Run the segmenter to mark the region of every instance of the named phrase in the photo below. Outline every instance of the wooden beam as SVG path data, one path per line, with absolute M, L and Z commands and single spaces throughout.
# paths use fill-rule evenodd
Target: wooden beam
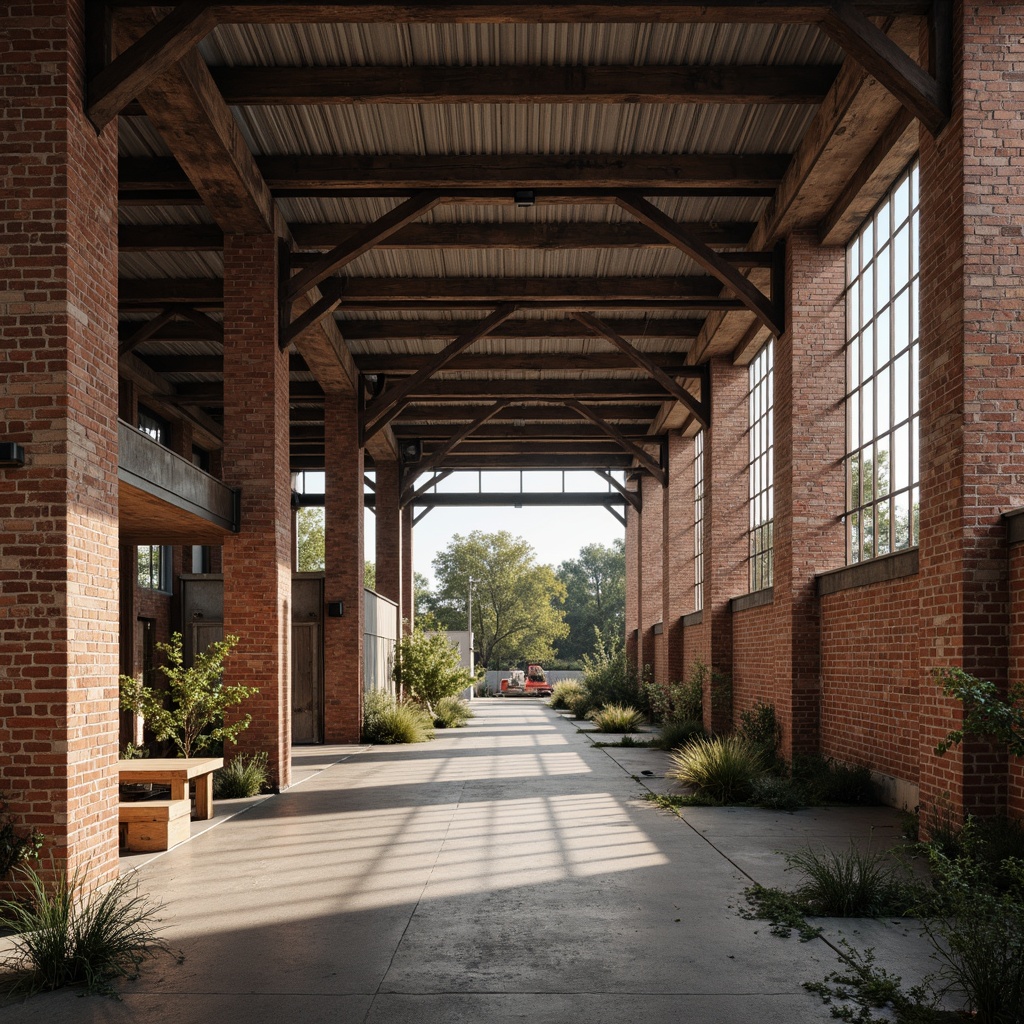
M 289 299 L 293 300 L 335 272 L 341 269 L 410 222 L 432 209 L 441 198 L 440 193 L 425 190 L 412 197 L 382 216 L 372 224 L 368 225 L 318 259 L 315 263 L 288 280 L 287 291 Z
M 644 2 L 620 2 L 616 0 L 553 0 L 543 3 L 504 2 L 500 0 L 457 0 L 453 2 L 381 3 L 369 0 L 348 3 L 257 0 L 246 2 L 208 2 L 223 23 L 274 25 L 278 24 L 415 23 L 528 24 L 535 23 L 576 24 L 607 23 L 814 24 L 826 16 L 828 0 L 803 0 L 799 3 L 777 0 L 746 2 L 742 0 L 707 0 L 680 4 L 674 0 L 648 0 Z M 859 6 L 869 15 L 919 15 L 927 13 L 928 5 L 924 0 L 867 0 Z M 139 0 L 107 0 L 111 7 L 137 7 Z
M 462 355 L 452 360 L 446 370 L 452 372 L 518 371 L 539 372 L 558 370 L 597 371 L 632 369 L 637 365 L 635 360 L 625 354 L 611 353 L 596 353 L 584 354 L 561 351 L 536 354 L 494 355 Z M 429 356 L 404 354 L 394 355 L 372 353 L 353 357 L 361 372 L 388 375 L 410 373 L 420 368 Z M 700 369 L 686 364 L 682 353 L 659 352 L 647 354 L 649 359 L 669 376 L 700 376 Z
M 604 479 L 617 491 L 623 496 L 624 500 L 638 511 L 640 511 L 642 506 L 642 492 L 637 490 L 631 490 L 627 488 L 621 483 L 610 473 L 604 470 L 595 470 L 598 476 Z
M 165 223 L 156 225 L 146 224 L 141 225 L 121 224 L 118 228 L 118 244 L 120 252 L 165 252 L 221 251 L 223 246 L 224 231 L 216 225 L 200 224 L 176 224 Z
M 479 415 L 484 409 L 479 405 L 461 405 L 455 410 L 449 406 L 418 404 L 410 404 L 404 412 L 402 419 L 403 434 L 414 435 L 418 424 L 461 422 Z M 563 410 L 551 405 L 514 405 L 504 410 L 495 417 L 496 421 L 511 420 L 513 424 L 541 423 L 562 421 L 577 422 L 576 418 L 568 416 Z M 617 403 L 611 402 L 601 404 L 606 419 L 611 421 L 648 423 L 658 413 L 658 405 L 649 403 L 642 404 L 626 399 Z M 292 422 L 307 422 L 315 416 L 315 410 L 292 409 Z M 322 423 L 322 411 L 318 419 Z
M 420 473 L 433 471 L 439 466 L 442 460 L 462 442 L 509 404 L 507 400 L 501 400 L 458 431 L 442 444 L 440 448 L 414 468 L 410 483 L 415 481 L 416 476 Z M 409 500 L 408 496 L 403 500 L 403 504 L 407 504 Z
M 940 88 L 938 81 L 926 71 L 855 6 L 845 0 L 832 0 L 827 16 L 822 23 L 822 29 L 855 60 L 889 90 L 933 135 L 937 135 L 950 119 L 951 98 L 947 90 Z
M 871 150 L 848 180 L 847 184 L 822 221 L 818 231 L 822 245 L 846 245 L 888 190 L 894 180 L 908 164 L 919 148 L 919 133 L 917 124 L 910 112 L 901 107 Z
M 780 296 L 772 296 L 771 301 L 733 266 L 699 239 L 689 234 L 682 225 L 674 221 L 642 196 L 630 193 L 622 193 L 618 199 L 619 205 L 647 226 L 669 240 L 716 278 L 739 298 L 744 305 L 776 335 L 782 333 L 784 315 L 779 302 Z
M 635 443 L 624 436 L 618 429 L 581 403 L 573 399 L 569 399 L 565 403 L 566 408 L 570 409 L 592 422 L 600 429 L 606 432 L 621 448 L 632 456 L 644 468 L 664 486 L 667 482 L 667 476 L 660 463 L 651 458 L 645 450 Z
M 537 507 L 582 507 L 591 506 L 611 508 L 624 503 L 620 497 L 606 492 L 514 492 L 446 492 L 425 497 L 416 503 L 428 507 L 489 507 L 512 506 Z
M 574 416 L 570 422 L 556 423 L 494 422 L 478 428 L 471 437 L 463 441 L 466 445 L 493 440 L 520 440 L 525 439 L 558 441 L 567 439 L 582 443 L 587 443 L 605 440 L 605 435 L 590 424 L 582 423 Z M 453 426 L 423 423 L 397 423 L 394 429 L 397 439 L 417 439 L 427 443 L 447 440 L 451 435 Z M 649 440 L 653 443 L 663 443 L 665 434 L 652 435 L 646 426 L 641 424 L 620 424 L 619 428 L 624 435 L 635 441 Z M 295 432 L 312 428 L 295 427 L 292 436 L 303 436 Z M 323 440 L 324 432 L 320 428 L 314 436 Z M 606 414 L 605 419 L 613 418 Z
M 445 339 L 456 336 L 462 320 L 348 320 L 340 319 L 338 325 L 346 339 L 356 341 Z M 685 339 L 697 337 L 703 321 L 697 317 L 691 319 L 640 317 L 631 319 L 609 318 L 605 321 L 621 336 L 654 339 Z M 508 321 L 493 330 L 490 337 L 498 339 L 553 339 L 589 337 L 592 333 L 576 321 L 566 318 L 547 320 L 530 318 Z
M 483 455 L 452 453 L 445 461 L 456 470 L 501 469 L 528 469 L 577 470 L 601 468 L 625 470 L 631 468 L 633 460 L 629 454 L 623 451 L 616 455 L 539 455 L 524 445 L 521 449 L 501 455 Z
M 627 277 L 459 277 L 384 277 L 380 278 L 344 277 L 345 307 L 357 309 L 392 303 L 402 303 L 404 308 L 411 302 L 432 305 L 508 302 L 582 308 L 590 304 L 624 301 L 631 303 L 659 302 L 672 304 L 698 300 L 702 303 L 716 299 L 721 286 L 714 277 L 693 275 L 689 276 Z M 122 304 L 140 307 L 165 306 L 172 303 L 189 304 L 203 308 L 218 308 L 223 302 L 223 281 L 216 278 L 145 278 L 119 280 L 119 297 Z
M 630 222 L 617 223 L 536 222 L 532 223 L 448 223 L 410 224 L 378 244 L 380 248 L 513 249 L 645 248 L 669 246 L 668 242 L 642 225 Z M 321 249 L 333 247 L 362 229 L 363 225 L 295 223 L 291 227 L 296 246 L 301 249 Z M 709 245 L 746 245 L 755 225 L 745 222 L 692 222 L 686 227 Z M 159 248 L 161 228 L 146 228 L 155 248 Z
M 169 306 L 164 309 L 156 316 L 140 326 L 136 325 L 130 336 L 119 342 L 118 351 L 119 357 L 123 357 L 151 338 L 163 327 L 178 315 L 174 306 Z
M 705 426 L 709 426 L 709 410 L 705 395 L 697 400 L 683 387 L 667 374 L 647 355 L 641 352 L 617 334 L 602 320 L 587 313 L 576 313 L 574 317 L 598 335 L 603 337 L 614 345 L 637 366 L 642 369 L 666 391 L 687 407 L 701 422 Z M 706 378 L 706 368 L 693 367 L 688 375 L 697 378 L 702 384 Z
M 218 67 L 210 69 L 226 103 L 247 106 L 277 105 L 479 103 L 669 103 L 815 104 L 821 101 L 838 72 L 838 67 L 738 65 L 686 67 L 668 66 L 619 66 L 563 67 L 541 66 L 419 66 L 329 67 Z
M 423 380 L 406 392 L 412 400 L 443 404 L 463 404 L 466 399 L 515 398 L 524 401 L 535 399 L 556 399 L 569 396 L 598 401 L 664 400 L 668 395 L 661 384 L 647 379 L 574 378 L 543 378 L 528 380 Z M 415 378 L 405 378 L 404 384 Z
M 447 469 L 436 473 L 426 482 L 412 492 L 407 498 L 401 502 L 403 506 L 413 503 L 416 499 L 453 474 L 454 470 Z
M 332 314 L 342 301 L 344 282 L 340 279 L 334 279 L 329 282 L 325 281 L 320 288 L 320 297 L 309 303 L 308 307 L 293 320 L 281 325 L 279 333 L 279 345 L 282 350 L 311 328 L 319 324 Z M 284 308 L 291 311 L 291 303 Z
M 101 131 L 129 101 L 135 98 L 152 82 L 188 53 L 215 25 L 216 17 L 207 0 L 185 0 L 120 54 L 90 81 L 87 90 L 87 115 L 97 130 Z
M 365 408 L 362 418 L 362 432 L 365 436 L 378 430 L 387 420 L 387 415 L 397 409 L 398 405 L 416 390 L 427 382 L 433 373 L 440 369 L 454 357 L 470 345 L 484 337 L 496 326 L 511 317 L 515 311 L 514 304 L 504 304 L 499 306 L 489 315 L 462 334 L 448 345 L 425 366 L 408 378 L 386 391 Z
M 275 191 L 326 191 L 358 189 L 379 190 L 387 189 L 440 190 L 450 194 L 450 202 L 460 198 L 458 190 L 497 189 L 510 203 L 516 190 L 561 189 L 584 198 L 587 188 L 605 190 L 667 188 L 742 188 L 771 189 L 777 186 L 787 166 L 788 156 L 775 154 L 635 155 L 626 160 L 619 154 L 559 155 L 484 155 L 468 157 L 390 154 L 385 156 L 305 155 L 263 156 L 255 161 L 268 186 Z M 119 186 L 121 190 L 178 190 L 188 183 L 172 162 L 165 159 L 126 158 L 119 161 Z
M 216 88 L 206 64 L 194 46 L 163 67 L 158 77 L 147 79 L 138 96 L 154 129 L 160 134 L 186 178 L 199 195 L 218 226 L 225 232 L 260 234 L 275 233 L 276 229 L 272 198 L 236 122 Z M 121 14 L 115 21 L 115 40 L 128 51 L 132 44 L 146 36 L 154 21 L 144 10 Z

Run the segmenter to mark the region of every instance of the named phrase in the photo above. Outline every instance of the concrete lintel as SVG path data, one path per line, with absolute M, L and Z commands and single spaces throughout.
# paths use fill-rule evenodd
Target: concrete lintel
M 1024 508 L 1018 508 L 1003 513 L 1003 518 L 1006 524 L 1007 532 L 1007 542 L 1012 545 L 1024 542 Z
M 917 547 L 883 556 L 853 565 L 816 575 L 817 596 L 821 597 L 836 593 L 847 589 L 889 581 L 918 574 L 918 550 Z
M 680 621 L 683 627 L 686 628 L 701 625 L 703 621 L 703 610 L 697 610 L 681 617 Z
M 731 612 L 735 613 L 773 604 L 773 588 L 769 587 L 731 599 L 729 603 Z

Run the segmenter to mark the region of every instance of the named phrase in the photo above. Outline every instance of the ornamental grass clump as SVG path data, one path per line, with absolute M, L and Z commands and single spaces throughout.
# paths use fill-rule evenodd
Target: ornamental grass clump
M 375 691 L 366 695 L 364 704 L 363 739 L 367 743 L 384 744 L 396 744 L 425 742 L 433 738 L 433 724 L 431 715 L 422 705 L 410 702 L 399 703 L 393 695 L 385 691 Z
M 674 767 L 665 774 L 695 788 L 695 795 L 705 800 L 718 804 L 741 803 L 750 798 L 754 780 L 764 772 L 760 751 L 740 736 L 732 735 L 711 739 L 697 738 L 684 747 L 672 751 L 670 755 Z
M 264 751 L 248 756 L 240 753 L 226 763 L 223 768 L 217 770 L 214 774 L 214 797 L 221 799 L 251 797 L 259 794 L 268 783 L 269 779 L 268 756 Z
M 14 930 L 14 951 L 1 962 L 5 986 L 10 993 L 26 995 L 68 986 L 83 986 L 87 992 L 115 995 L 113 983 L 119 979 L 135 979 L 144 961 L 171 950 L 155 931 L 155 919 L 162 907 L 140 892 L 130 876 L 122 877 L 105 888 L 84 892 L 77 875 L 69 879 L 63 873 L 50 888 L 32 869 L 22 868 L 19 873 L 28 891 L 27 900 L 0 900 L 0 926 Z
M 577 679 L 569 679 L 554 683 L 553 690 L 548 702 L 550 707 L 557 709 L 572 710 L 573 702 L 584 695 L 584 687 L 581 681 Z
M 458 728 L 463 726 L 474 717 L 474 713 L 468 701 L 456 696 L 448 696 L 440 699 L 435 706 L 433 723 L 436 728 Z
M 862 851 L 851 845 L 850 850 L 839 852 L 828 850 L 817 851 L 810 848 L 787 856 L 788 865 L 803 872 L 805 880 L 794 893 L 804 913 L 814 916 L 843 917 L 871 917 L 907 913 L 913 900 L 908 881 L 896 872 L 886 855 L 872 851 Z
M 690 720 L 681 720 L 679 721 L 666 721 L 660 728 L 659 732 L 652 745 L 659 749 L 669 751 L 686 745 L 696 738 L 704 738 L 706 734 L 702 722 Z
M 618 704 L 609 704 L 598 710 L 594 710 L 588 713 L 587 717 L 595 726 L 598 732 L 607 733 L 630 733 L 638 731 L 645 721 L 642 712 L 631 706 Z

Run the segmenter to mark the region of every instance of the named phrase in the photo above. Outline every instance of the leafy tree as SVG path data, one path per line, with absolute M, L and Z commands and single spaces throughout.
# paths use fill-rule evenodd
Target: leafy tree
M 168 679 L 168 690 L 147 687 L 141 680 L 128 676 L 120 676 L 122 710 L 142 715 L 148 728 L 152 730 L 158 741 L 170 741 L 178 750 L 180 756 L 187 757 L 207 752 L 213 744 L 234 740 L 251 723 L 251 714 L 227 726 L 224 722 L 224 711 L 258 693 L 258 689 L 241 685 L 223 686 L 222 679 L 224 661 L 238 642 L 238 636 L 229 635 L 223 640 L 210 643 L 205 651 L 196 654 L 192 667 L 184 667 L 182 635 L 175 631 L 169 643 L 158 643 L 156 647 L 166 655 L 168 663 L 158 667 Z
M 364 563 L 364 588 L 372 590 L 376 590 L 376 571 L 374 562 L 367 560 Z
M 624 635 L 625 595 L 625 547 L 623 539 L 616 539 L 611 546 L 593 544 L 582 547 L 577 558 L 563 561 L 555 574 L 566 589 L 565 608 L 565 622 L 569 629 L 568 636 L 558 643 L 558 655 L 560 659 L 579 661 L 595 647 L 595 631 L 602 637 L 613 638 Z
M 470 578 L 474 579 L 473 628 L 478 663 L 496 668 L 501 662 L 551 661 L 554 656 L 554 643 L 566 635 L 561 605 L 565 598 L 565 589 L 550 566 L 537 564 L 535 552 L 529 543 L 504 531 L 493 533 L 474 531 L 467 537 L 457 535 L 433 560 L 437 589 L 425 603 L 424 611 L 432 612 L 442 629 L 462 630 L 467 628 L 467 602 Z
M 297 547 L 298 551 L 297 568 L 300 572 L 324 571 L 325 566 L 325 539 L 324 508 L 301 508 L 297 510 Z
M 402 637 L 398 645 L 398 654 L 393 676 L 404 688 L 425 705 L 431 716 L 435 716 L 435 707 L 443 698 L 453 696 L 472 685 L 473 680 L 468 670 L 462 667 L 459 651 L 442 632 L 428 635 L 420 627 L 414 627 L 413 632 Z

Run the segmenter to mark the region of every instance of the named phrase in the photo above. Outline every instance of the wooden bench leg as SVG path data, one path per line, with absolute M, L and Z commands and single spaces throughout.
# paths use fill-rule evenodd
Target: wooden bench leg
M 213 774 L 209 773 L 195 778 L 196 792 L 196 820 L 207 820 L 213 818 Z
M 177 800 L 184 799 L 189 797 L 189 785 L 187 780 L 177 779 L 171 779 L 170 784 L 171 800 Z

